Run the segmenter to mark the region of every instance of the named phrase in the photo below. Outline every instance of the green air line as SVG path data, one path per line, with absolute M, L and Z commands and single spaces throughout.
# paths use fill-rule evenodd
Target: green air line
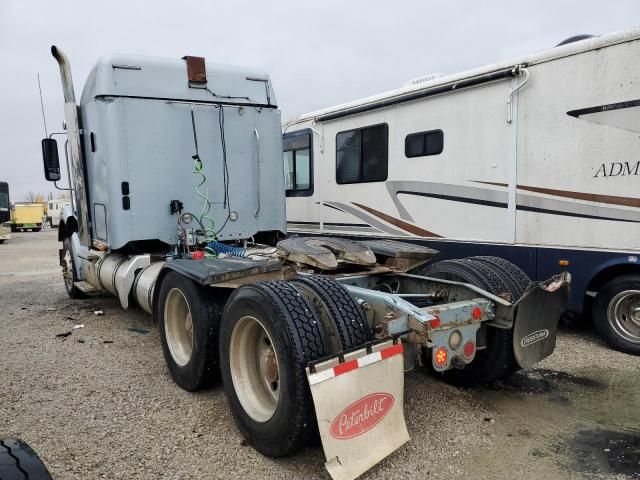
M 198 156 L 194 161 L 194 174 L 199 174 L 201 177 L 201 181 L 195 188 L 196 191 L 201 198 L 203 198 L 203 205 L 199 219 L 204 229 L 204 233 L 207 239 L 216 239 L 215 230 L 215 222 L 208 214 L 211 208 L 211 204 L 208 198 L 208 187 L 204 195 L 199 188 L 206 183 L 207 178 L 203 171 L 203 164 Z M 205 221 L 208 223 L 209 227 L 205 226 Z

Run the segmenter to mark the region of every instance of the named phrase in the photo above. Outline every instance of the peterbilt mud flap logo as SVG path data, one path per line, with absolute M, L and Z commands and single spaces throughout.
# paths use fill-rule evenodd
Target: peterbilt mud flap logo
M 391 394 L 385 393 L 373 393 L 358 400 L 347 407 L 335 417 L 331 425 L 330 432 L 332 437 L 339 440 L 354 438 L 370 430 L 382 420 L 391 409 L 394 403 L 394 398 Z
M 522 347 L 526 347 L 543 340 L 549 336 L 549 330 L 543 329 L 544 330 L 539 330 L 528 335 L 521 339 L 520 343 Z

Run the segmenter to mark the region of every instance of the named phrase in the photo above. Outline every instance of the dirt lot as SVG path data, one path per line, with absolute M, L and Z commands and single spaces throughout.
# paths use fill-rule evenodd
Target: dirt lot
M 157 329 L 148 316 L 136 310 L 123 312 L 114 298 L 100 297 L 75 302 L 67 298 L 57 263 L 56 231 L 17 233 L 0 248 L 0 434 L 19 436 L 28 441 L 43 458 L 56 479 L 255 478 L 326 478 L 321 447 L 313 447 L 294 457 L 276 460 L 265 458 L 244 443 L 231 418 L 221 386 L 196 394 L 184 392 L 173 383 L 164 366 Z M 556 353 L 537 367 L 494 387 L 462 390 L 445 385 L 421 371 L 406 375 L 405 412 L 412 441 L 363 476 L 368 479 L 410 478 L 487 479 L 519 479 L 640 478 L 640 359 L 609 350 L 590 330 L 561 332 Z M 96 309 L 104 310 L 104 317 L 93 314 Z

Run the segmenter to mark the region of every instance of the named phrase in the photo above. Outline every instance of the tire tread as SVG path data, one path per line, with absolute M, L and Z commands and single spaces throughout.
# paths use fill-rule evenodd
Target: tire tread
M 328 308 L 339 334 L 343 351 L 359 347 L 371 339 L 371 331 L 363 311 L 343 285 L 329 278 L 316 275 L 311 276 L 299 277 L 289 283 L 295 284 L 304 284 L 311 288 Z

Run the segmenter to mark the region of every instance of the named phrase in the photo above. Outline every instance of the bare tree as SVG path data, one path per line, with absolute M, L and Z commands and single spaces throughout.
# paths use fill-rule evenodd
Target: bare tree
M 44 202 L 44 196 L 41 194 L 35 192 L 31 190 L 27 193 L 26 198 L 28 203 L 39 203 Z

